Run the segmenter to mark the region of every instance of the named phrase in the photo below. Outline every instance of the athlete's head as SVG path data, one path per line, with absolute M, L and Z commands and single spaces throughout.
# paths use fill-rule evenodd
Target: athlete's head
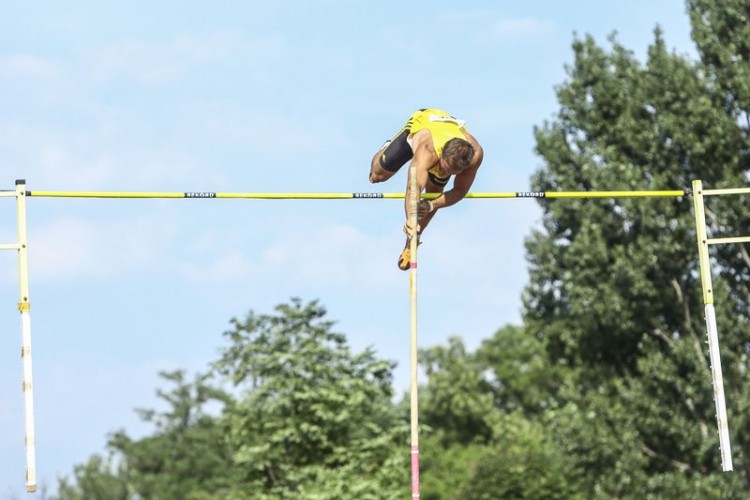
M 458 138 L 453 138 L 446 142 L 443 148 L 441 161 L 443 168 L 448 170 L 450 174 L 457 174 L 468 168 L 475 152 L 473 146 L 466 140 Z

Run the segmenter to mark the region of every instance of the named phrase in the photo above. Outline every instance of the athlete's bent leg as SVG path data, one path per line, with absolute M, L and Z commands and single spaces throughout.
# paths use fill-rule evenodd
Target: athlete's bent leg
M 413 158 L 413 154 L 412 149 L 407 140 L 409 133 L 408 129 L 403 129 L 391 140 L 386 142 L 374 156 L 371 162 L 371 167 L 369 179 L 371 183 L 375 183 L 382 182 L 390 178 L 406 163 Z
M 382 154 L 382 149 L 376 153 L 371 162 L 371 168 L 369 176 L 369 181 L 372 183 L 376 183 L 383 182 L 395 175 L 396 171 L 391 171 L 387 170 L 380 166 L 380 158 Z

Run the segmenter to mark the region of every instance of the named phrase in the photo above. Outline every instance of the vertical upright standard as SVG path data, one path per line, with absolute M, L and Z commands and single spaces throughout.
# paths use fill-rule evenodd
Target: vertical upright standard
M 714 304 L 709 254 L 709 244 L 714 242 L 707 237 L 704 202 L 704 192 L 701 180 L 695 180 L 692 185 L 693 189 L 694 209 L 696 221 L 696 231 L 699 255 L 700 273 L 706 324 L 713 386 L 722 465 L 723 472 L 733 470 L 723 379 Z
M 418 207 L 421 196 L 421 192 L 418 186 L 415 166 L 410 166 L 409 175 L 410 196 L 409 201 L 409 220 L 413 231 L 410 237 L 410 367 L 411 371 L 410 396 L 411 455 L 411 486 L 412 498 L 420 498 L 419 460 L 418 409 L 418 360 L 417 351 L 418 347 L 417 338 L 417 295 L 416 291 L 417 277 L 417 250 L 419 237 L 417 228 L 418 222 Z
M 0 196 L 15 196 L 17 208 L 17 243 L 0 244 L 0 249 L 11 250 L 17 250 L 19 266 L 19 301 L 18 306 L 21 316 L 21 323 L 22 343 L 21 352 L 23 372 L 22 386 L 24 399 L 25 420 L 26 476 L 26 490 L 31 493 L 36 491 L 37 484 L 36 477 L 35 436 L 32 371 L 31 336 L 28 270 L 28 252 L 26 214 L 26 186 L 24 180 L 17 180 L 15 191 L 0 191 Z

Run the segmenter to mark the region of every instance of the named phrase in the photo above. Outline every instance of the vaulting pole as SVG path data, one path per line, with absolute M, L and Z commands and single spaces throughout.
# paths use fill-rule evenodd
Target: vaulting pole
M 693 185 L 694 213 L 695 213 L 697 239 L 699 255 L 699 263 L 709 350 L 709 355 L 714 393 L 722 466 L 723 471 L 729 471 L 733 470 L 723 379 L 714 304 L 709 254 L 709 246 L 711 242 L 707 236 L 702 184 L 701 180 L 694 180 Z
M 410 240 L 410 365 L 411 371 L 410 398 L 411 452 L 411 486 L 412 498 L 420 498 L 419 461 L 418 403 L 418 363 L 417 322 L 417 250 L 419 237 L 417 229 L 418 221 L 418 206 L 422 191 L 418 188 L 416 167 L 411 166 L 409 170 L 410 197 L 409 202 L 409 220 L 413 231 Z

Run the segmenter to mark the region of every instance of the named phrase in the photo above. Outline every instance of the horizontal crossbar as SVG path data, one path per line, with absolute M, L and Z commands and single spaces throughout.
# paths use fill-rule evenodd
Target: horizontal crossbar
M 137 192 L 115 191 L 38 191 L 27 191 L 28 196 L 37 197 L 68 198 L 190 198 L 209 199 L 213 198 L 236 199 L 404 199 L 404 193 L 250 193 L 227 193 L 203 191 L 193 192 Z M 687 195 L 684 190 L 663 190 L 661 191 L 582 191 L 560 192 L 498 192 L 468 193 L 465 198 L 616 198 L 653 197 L 679 197 Z M 423 194 L 423 198 L 436 198 L 440 194 Z
M 750 194 L 750 188 L 729 188 L 725 189 L 704 189 L 702 192 L 704 196 L 719 195 L 730 194 Z
M 750 242 L 750 236 L 746 236 L 744 237 L 732 237 L 712 238 L 707 240 L 707 244 L 711 245 L 718 244 L 735 243 Z

